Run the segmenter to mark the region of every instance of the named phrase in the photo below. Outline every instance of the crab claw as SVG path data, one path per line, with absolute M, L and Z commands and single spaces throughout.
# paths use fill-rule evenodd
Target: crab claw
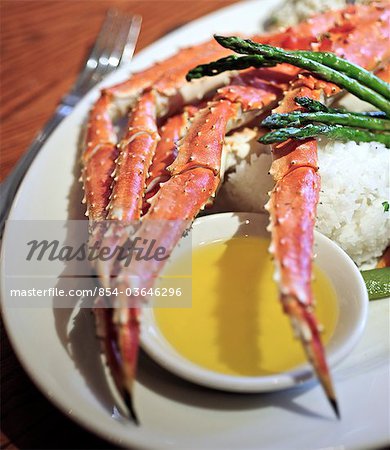
M 112 309 L 105 298 L 99 296 L 95 301 L 94 313 L 95 315 L 97 334 L 101 342 L 102 349 L 105 356 L 115 385 L 124 400 L 130 415 L 137 425 L 139 422 L 133 403 L 132 396 L 132 389 L 135 376 L 138 355 L 140 326 L 139 325 L 139 309 L 135 308 L 130 308 Z
M 334 389 L 327 364 L 317 322 L 313 314 L 293 296 L 282 296 L 282 302 L 285 312 L 289 316 L 294 330 L 303 345 L 307 357 L 315 371 L 330 403 L 337 417 L 340 418 L 338 406 Z

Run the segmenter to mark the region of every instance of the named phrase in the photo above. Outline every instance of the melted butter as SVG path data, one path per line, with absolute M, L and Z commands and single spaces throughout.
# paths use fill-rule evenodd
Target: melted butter
M 161 331 L 170 344 L 183 356 L 201 366 L 223 374 L 250 376 L 267 375 L 286 371 L 306 361 L 301 345 L 294 337 L 289 320 L 283 312 L 279 301 L 277 288 L 273 280 L 273 264 L 267 251 L 269 243 L 267 239 L 255 237 L 240 237 L 205 245 L 193 250 L 192 269 L 192 308 L 155 308 L 156 321 Z M 338 316 L 338 307 L 335 292 L 327 276 L 315 266 L 313 287 L 316 300 L 316 316 L 324 328 L 322 335 L 324 344 L 328 342 L 335 328 Z

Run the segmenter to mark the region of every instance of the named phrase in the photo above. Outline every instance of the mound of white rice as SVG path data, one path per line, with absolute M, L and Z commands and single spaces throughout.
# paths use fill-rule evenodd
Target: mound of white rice
M 278 7 L 272 14 L 266 25 L 267 30 L 271 30 L 295 25 L 313 15 L 322 13 L 330 9 L 335 10 L 344 8 L 352 1 L 344 0 L 286 0 L 282 5 L 278 5 Z M 354 0 L 354 3 L 369 3 L 370 0 Z
M 382 203 L 389 200 L 389 174 L 390 150 L 380 143 L 348 143 L 320 140 L 318 146 L 321 183 L 320 202 L 317 213 L 317 229 L 341 246 L 358 265 L 372 265 L 390 243 L 390 220 L 389 213 L 385 213 Z M 267 192 L 271 190 L 273 185 L 272 178 L 268 173 L 271 163 L 271 155 L 263 153 L 259 155 L 253 154 L 237 164 L 234 172 L 228 175 L 221 192 L 226 208 L 237 211 L 253 211 L 264 212 L 264 205 L 268 199 Z
M 382 144 L 374 142 L 368 143 L 348 143 L 319 141 L 319 161 L 321 180 L 321 188 L 320 201 L 317 212 L 317 229 L 340 245 L 359 266 L 364 263 L 371 264 L 375 258 L 379 258 L 390 242 L 390 222 L 389 213 L 385 213 L 382 203 L 389 200 L 389 150 Z

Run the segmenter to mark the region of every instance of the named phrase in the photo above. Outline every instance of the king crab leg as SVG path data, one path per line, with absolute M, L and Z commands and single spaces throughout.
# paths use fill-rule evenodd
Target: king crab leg
M 157 145 L 155 155 L 149 170 L 149 176 L 146 181 L 145 195 L 142 210 L 142 215 L 146 214 L 150 206 L 149 200 L 157 193 L 161 183 L 165 182 L 171 177 L 167 167 L 173 163 L 177 156 L 177 149 L 176 144 L 184 135 L 189 121 L 195 114 L 200 107 L 191 105 L 185 107 L 183 112 L 170 117 L 160 129 L 160 140 Z
M 291 140 L 272 146 L 274 160 L 270 172 L 276 183 L 270 195 L 270 200 L 267 207 L 270 213 L 270 228 L 272 236 L 271 252 L 274 256 L 276 274 L 280 290 L 281 304 L 291 320 L 294 328 L 337 416 L 339 415 L 335 394 L 321 342 L 319 328 L 313 312 L 313 295 L 311 286 L 314 231 L 315 219 L 321 181 L 318 173 L 317 144 L 316 139 L 308 139 L 302 142 Z M 370 70 L 374 69 L 378 63 L 378 55 L 382 58 L 389 58 L 390 49 L 378 48 L 378 41 L 368 39 L 364 46 L 364 52 L 355 53 L 355 46 L 362 34 L 371 33 L 375 34 L 386 27 L 377 17 L 374 21 L 350 31 L 348 40 L 344 39 L 342 51 L 348 58 Z M 295 102 L 295 97 L 308 97 L 317 100 L 339 93 L 339 87 L 317 79 L 310 74 L 300 73 L 291 85 L 277 109 L 272 112 L 283 113 L 300 109 Z M 340 54 L 339 39 L 333 39 L 331 32 L 327 38 L 326 49 Z M 335 42 L 334 47 L 330 47 L 330 42 Z
M 315 370 L 337 415 L 338 413 L 336 398 L 329 373 L 317 323 L 313 311 L 313 297 L 311 284 L 312 274 L 312 261 L 314 236 L 313 232 L 320 187 L 320 177 L 318 173 L 317 148 L 315 140 L 308 140 L 302 143 L 291 140 L 273 147 L 274 160 L 270 172 L 276 183 L 270 195 L 270 200 L 266 207 L 270 214 L 270 229 L 272 236 L 270 251 L 274 256 L 276 279 L 280 287 L 280 297 L 285 313 L 290 317 L 294 330 L 302 343 L 308 358 Z M 300 74 L 285 95 L 280 105 L 274 112 L 284 112 L 298 109 L 294 101 L 295 97 L 308 96 L 318 101 L 322 98 L 323 88 L 328 87 L 327 83 L 317 81 L 309 74 Z

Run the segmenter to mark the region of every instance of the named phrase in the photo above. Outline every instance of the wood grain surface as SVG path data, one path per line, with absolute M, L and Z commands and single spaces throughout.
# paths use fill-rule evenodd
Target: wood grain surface
M 54 0 L 50 1 L 0 0 L 1 63 L 1 91 L 0 112 L 1 122 L 0 145 L 1 179 L 5 178 L 26 148 L 53 112 L 59 100 L 72 85 L 93 42 L 108 8 L 114 6 L 123 11 L 141 14 L 143 18 L 142 30 L 137 47 L 138 51 L 172 30 L 216 9 L 235 3 L 234 0 L 213 1 L 209 0 L 197 1 L 192 0 L 158 1 Z M 110 444 L 85 431 L 62 414 L 36 389 L 20 365 L 10 345 L 2 324 L 1 325 L 1 448 L 39 449 L 54 449 L 113 448 Z

